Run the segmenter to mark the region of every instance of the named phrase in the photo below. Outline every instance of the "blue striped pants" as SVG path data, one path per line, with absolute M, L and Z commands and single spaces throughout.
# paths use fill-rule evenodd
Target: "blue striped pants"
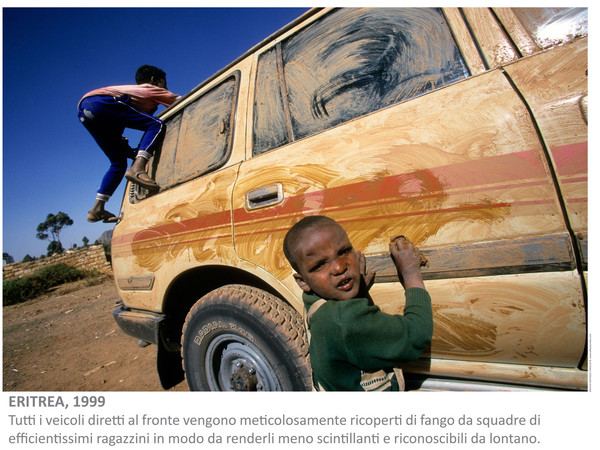
M 114 193 L 121 181 L 127 168 L 127 158 L 133 159 L 137 156 L 142 156 L 149 160 L 164 136 L 165 127 L 163 121 L 130 105 L 129 96 L 124 95 L 120 97 L 104 96 L 93 96 L 85 98 L 80 102 L 78 116 L 80 120 L 110 161 L 110 166 L 103 178 L 96 198 L 106 201 Z M 144 132 L 137 149 L 132 149 L 122 137 L 125 128 L 135 129 Z

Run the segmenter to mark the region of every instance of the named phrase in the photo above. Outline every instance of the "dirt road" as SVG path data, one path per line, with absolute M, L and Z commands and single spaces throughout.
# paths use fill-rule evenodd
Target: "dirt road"
M 123 334 L 112 317 L 112 313 L 119 299 L 113 280 L 107 277 L 100 284 L 89 286 L 86 282 L 61 286 L 54 293 L 21 304 L 3 307 L 3 391 L 162 391 L 156 369 L 156 347 L 152 345 L 141 349 L 135 339 Z M 187 384 L 183 382 L 173 388 L 174 391 L 188 391 Z

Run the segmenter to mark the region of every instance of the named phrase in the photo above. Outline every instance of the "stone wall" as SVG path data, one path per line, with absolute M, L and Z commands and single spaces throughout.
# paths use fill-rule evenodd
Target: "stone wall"
M 3 279 L 6 280 L 33 274 L 35 270 L 45 266 L 61 263 L 82 270 L 95 270 L 102 273 L 112 274 L 112 269 L 110 263 L 107 259 L 102 245 L 94 245 L 87 247 L 83 247 L 69 250 L 64 253 L 28 262 L 19 262 L 3 265 Z

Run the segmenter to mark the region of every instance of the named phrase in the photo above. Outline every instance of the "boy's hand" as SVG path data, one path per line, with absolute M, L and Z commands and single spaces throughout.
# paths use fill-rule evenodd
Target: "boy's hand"
M 374 282 L 374 278 L 376 273 L 375 270 L 371 270 L 367 275 L 366 272 L 366 258 L 362 252 L 358 251 L 360 272 L 365 282 L 366 287 L 367 291 L 371 288 Z
M 413 287 L 425 288 L 422 277 L 420 267 L 423 260 L 418 249 L 409 240 L 402 236 L 396 238 L 392 238 L 392 243 L 390 243 L 390 252 L 397 269 L 399 278 L 401 283 L 405 289 Z

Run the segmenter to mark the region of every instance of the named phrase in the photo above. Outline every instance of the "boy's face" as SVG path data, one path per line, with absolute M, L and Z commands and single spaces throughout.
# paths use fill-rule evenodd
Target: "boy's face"
M 346 233 L 341 226 L 333 224 L 322 224 L 305 231 L 302 235 L 300 240 L 296 246 L 296 261 L 300 272 L 294 276 L 300 287 L 307 293 L 312 292 L 325 299 L 345 300 L 357 297 L 361 283 L 361 278 L 358 253 L 353 248 Z

